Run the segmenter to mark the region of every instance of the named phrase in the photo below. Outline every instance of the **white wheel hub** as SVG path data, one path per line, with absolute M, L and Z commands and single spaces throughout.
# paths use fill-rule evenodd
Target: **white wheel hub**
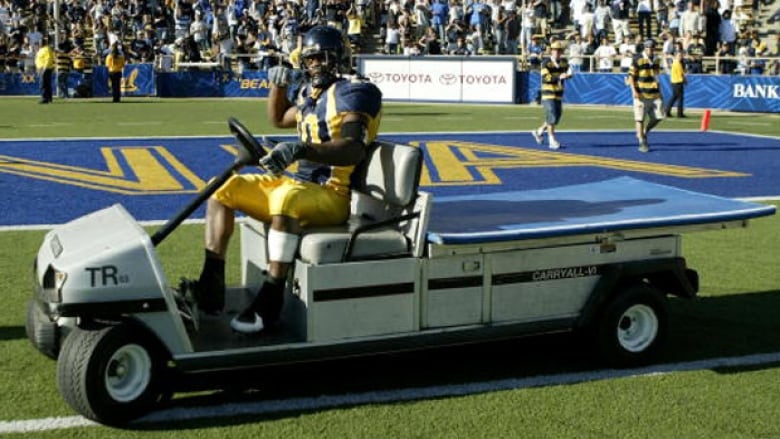
M 637 304 L 630 307 L 623 313 L 618 322 L 617 333 L 618 342 L 622 348 L 630 352 L 638 353 L 643 351 L 649 347 L 657 337 L 659 329 L 659 323 L 658 318 L 652 308 L 643 304 Z
M 128 344 L 117 350 L 111 357 L 108 363 L 104 377 L 106 390 L 113 399 L 119 402 L 128 402 L 137 399 L 147 388 L 151 380 L 152 366 L 152 361 L 146 349 L 136 344 Z

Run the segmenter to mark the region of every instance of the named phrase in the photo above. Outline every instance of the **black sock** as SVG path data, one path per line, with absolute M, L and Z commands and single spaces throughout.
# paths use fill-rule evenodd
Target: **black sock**
M 225 266 L 225 261 L 222 259 L 215 253 L 209 250 L 205 250 L 205 257 L 199 281 L 200 284 L 207 287 L 216 287 L 224 290 Z
M 257 313 L 262 317 L 265 325 L 269 326 L 278 320 L 283 306 L 283 296 L 286 278 L 275 278 L 268 276 L 258 292 L 249 308 L 244 312 L 251 313 Z
M 198 283 L 199 291 L 203 296 L 198 298 L 199 304 L 205 311 L 221 311 L 224 306 L 225 286 L 225 261 L 215 253 L 205 249 L 205 258 L 201 274 Z

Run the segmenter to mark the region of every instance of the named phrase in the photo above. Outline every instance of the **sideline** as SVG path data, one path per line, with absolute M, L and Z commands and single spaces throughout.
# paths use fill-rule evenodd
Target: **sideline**
M 156 423 L 178 422 L 186 420 L 223 418 L 236 416 L 276 414 L 290 412 L 332 409 L 347 406 L 390 403 L 463 396 L 492 392 L 539 387 L 566 385 L 620 378 L 638 377 L 730 367 L 743 367 L 780 363 L 780 352 L 733 357 L 725 357 L 703 360 L 657 365 L 631 369 L 607 369 L 594 371 L 498 380 L 465 384 L 435 386 L 423 388 L 411 388 L 341 395 L 328 395 L 219 405 L 189 408 L 171 408 L 152 413 L 134 422 L 129 426 Z M 100 425 L 81 416 L 73 416 L 11 421 L 0 421 L 0 434 L 39 432 Z

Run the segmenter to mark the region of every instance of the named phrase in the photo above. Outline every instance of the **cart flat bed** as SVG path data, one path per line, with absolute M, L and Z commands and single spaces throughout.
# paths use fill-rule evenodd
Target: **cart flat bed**
M 436 198 L 431 214 L 427 238 L 430 243 L 441 245 L 469 245 L 513 241 L 547 239 L 599 234 L 646 234 L 673 233 L 739 225 L 750 219 L 775 214 L 775 207 L 684 190 L 627 177 L 621 177 L 604 181 L 538 190 L 487 193 Z

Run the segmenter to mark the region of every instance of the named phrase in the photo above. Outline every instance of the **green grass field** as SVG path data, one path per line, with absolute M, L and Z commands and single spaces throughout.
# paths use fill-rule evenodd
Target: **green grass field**
M 195 437 L 200 438 L 550 438 L 780 438 L 778 396 L 780 392 L 780 363 L 737 367 L 724 367 L 626 377 L 390 403 L 356 404 L 321 409 L 148 424 L 124 430 L 95 426 L 14 434 L 10 437 L 53 438 Z M 673 336 L 659 363 L 673 363 L 780 352 L 780 273 L 780 218 L 775 216 L 754 221 L 749 228 L 689 234 L 683 242 L 689 265 L 700 271 L 701 295 L 695 301 L 671 300 Z M 237 379 L 255 390 L 218 392 L 200 391 L 177 395 L 176 405 L 186 407 L 400 389 L 593 371 L 600 368 L 586 348 L 570 337 L 548 336 L 430 352 L 346 361 L 259 372 Z M 72 101 L 39 107 L 34 98 L 1 98 L 0 103 L 0 138 L 24 138 L 227 135 L 226 117 L 239 117 L 256 135 L 264 131 L 264 100 L 184 100 L 128 99 L 120 106 L 101 101 Z M 0 314 L 0 431 L 10 422 L 76 415 L 61 399 L 56 389 L 56 364 L 36 352 L 24 335 L 24 309 L 31 289 L 30 266 L 44 231 L 0 231 L 0 269 L 3 303 Z M 541 121 L 541 108 L 533 106 L 422 105 L 386 104 L 382 132 L 529 130 Z M 197 273 L 201 257 L 201 226 L 190 225 L 179 228 L 159 250 L 169 279 Z M 561 129 L 631 129 L 631 118 L 628 108 L 566 108 Z M 777 136 L 779 116 L 714 113 L 710 129 Z M 689 119 L 664 121 L 661 129 L 699 129 L 698 113 L 691 110 Z M 229 281 L 238 282 L 238 267 L 231 266 Z M 237 261 L 237 246 L 233 246 L 230 260 Z

